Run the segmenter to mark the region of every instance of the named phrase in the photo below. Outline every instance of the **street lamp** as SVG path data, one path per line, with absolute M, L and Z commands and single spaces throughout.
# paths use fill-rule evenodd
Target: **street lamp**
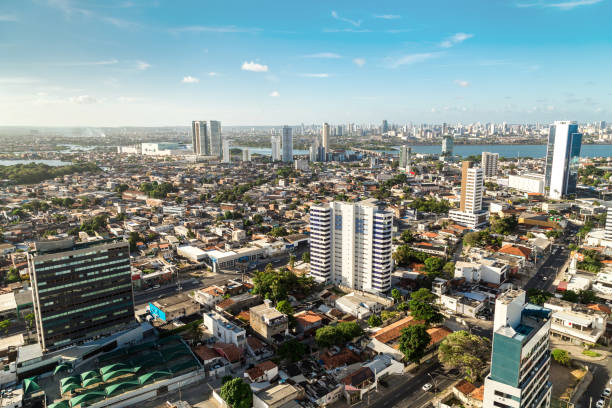
M 437 386 L 436 382 L 434 378 L 431 374 L 432 373 L 427 373 L 427 374 L 430 378 L 433 384 L 434 388 L 434 399 L 436 399 L 437 395 Z M 440 404 L 439 400 L 436 406 L 435 404 L 436 407 L 439 407 Z

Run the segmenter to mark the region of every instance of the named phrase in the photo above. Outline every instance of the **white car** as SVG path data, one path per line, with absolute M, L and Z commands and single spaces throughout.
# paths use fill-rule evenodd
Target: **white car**
M 602 394 L 605 398 L 606 397 L 610 396 L 612 392 L 610 388 L 606 388 L 606 390 L 605 388 Z
M 422 386 L 423 391 L 428 391 L 434 386 L 430 383 L 427 383 Z
M 595 406 L 597 407 L 595 408 L 604 408 L 605 406 L 605 401 L 603 399 L 599 399 L 601 400 L 598 400 Z

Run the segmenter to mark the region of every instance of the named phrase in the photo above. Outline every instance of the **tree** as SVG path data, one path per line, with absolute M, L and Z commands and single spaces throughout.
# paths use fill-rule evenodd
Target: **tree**
M 25 315 L 24 318 L 29 329 L 30 328 L 31 328 L 33 324 L 35 316 L 34 313 L 29 313 Z
M 355 322 L 341 322 L 334 326 L 325 326 L 316 330 L 315 339 L 318 344 L 323 347 L 329 347 L 335 345 L 342 345 L 356 337 L 362 335 L 363 331 L 359 325 Z
M 425 325 L 421 324 L 410 326 L 402 330 L 399 340 L 399 350 L 403 353 L 405 358 L 410 362 L 418 363 L 424 356 L 431 340 L 430 336 L 427 332 Z
M 397 310 L 402 312 L 410 309 L 408 303 L 404 302 L 402 302 L 397 305 Z
M 382 320 L 381 317 L 375 314 L 372 314 L 368 319 L 368 325 L 371 327 L 377 327 L 381 325 L 382 324 Z
M 422 288 L 411 294 L 411 300 L 414 301 L 422 302 L 431 304 L 435 301 L 436 297 L 429 289 L 425 288 Z
M 426 271 L 428 275 L 435 275 L 439 274 L 442 270 L 444 263 L 443 259 L 442 259 L 438 257 L 428 257 L 425 261 L 424 263 L 425 267 L 425 271 Z
M 479 379 L 481 371 L 488 365 L 488 359 L 490 355 L 490 340 L 461 330 L 449 334 L 441 343 L 438 349 L 438 357 L 440 362 L 444 364 L 447 369 L 459 369 L 468 381 L 473 383 Z
M 19 273 L 17 269 L 13 267 L 11 267 L 8 272 L 6 278 L 7 283 L 12 283 L 20 281 L 20 277 Z
M 598 302 L 598 298 L 592 290 L 585 289 L 587 290 L 580 290 L 578 294 L 580 299 L 580 302 L 584 304 L 590 304 Z
M 571 362 L 571 358 L 569 354 L 566 350 L 558 349 L 553 349 L 551 353 L 554 360 L 559 364 L 567 366 Z
M 307 251 L 305 252 L 304 252 L 301 259 L 302 259 L 302 262 L 306 263 L 310 263 L 310 253 L 311 252 Z
M 189 329 L 188 334 L 194 344 L 201 340 L 203 332 L 201 327 L 200 324 L 192 324 Z M 200 322 L 195 321 L 198 323 Z
M 289 265 L 292 270 L 293 270 L 295 264 L 296 258 L 297 257 L 293 254 L 291 254 L 289 258 Z
M 404 231 L 403 231 L 400 238 L 403 242 L 408 243 L 410 243 L 414 241 L 414 236 L 411 230 L 406 230 Z
M 527 290 L 527 292 L 528 302 L 534 304 L 542 306 L 552 295 L 551 293 L 541 290 L 534 288 L 532 288 Z
M 231 408 L 251 408 L 253 398 L 250 386 L 244 382 L 241 378 L 233 378 L 232 380 L 228 381 L 221 387 L 220 396 Z
M 129 233 L 128 241 L 130 247 L 130 251 L 133 252 L 135 251 L 137 247 L 137 243 L 141 241 L 142 239 L 138 232 L 133 231 Z
M 5 319 L 7 320 L 0 321 L 0 331 L 3 331 L 6 335 L 7 333 L 11 323 L 9 319 Z
M 442 269 L 443 272 L 449 277 L 454 277 L 455 266 L 455 262 L 449 261 L 445 263 Z
M 562 296 L 562 300 L 565 300 L 570 302 L 577 303 L 579 300 L 580 299 L 578 294 L 574 291 L 570 290 L 566 290 L 563 294 Z
M 282 300 L 277 303 L 276 308 L 278 311 L 286 315 L 293 315 L 294 311 L 292 306 L 291 305 L 288 300 Z
M 279 346 L 278 351 L 278 355 L 283 359 L 288 360 L 292 362 L 297 362 L 301 360 L 305 355 L 307 350 L 307 346 L 300 342 L 295 339 L 292 339 Z
M 411 300 L 410 303 L 410 313 L 415 319 L 423 321 L 429 324 L 442 322 L 444 319 L 443 315 L 432 305 L 427 303 Z
M 394 299 L 396 303 L 399 303 L 401 300 L 402 299 L 400 291 L 396 288 L 393 288 L 391 292 L 391 295 L 393 299 Z

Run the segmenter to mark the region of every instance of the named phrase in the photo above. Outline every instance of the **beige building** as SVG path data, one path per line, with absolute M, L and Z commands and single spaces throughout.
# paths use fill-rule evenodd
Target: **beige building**
M 288 319 L 286 315 L 280 312 L 273 307 L 271 301 L 266 299 L 264 304 L 250 308 L 250 325 L 258 334 L 270 341 L 274 335 L 287 333 L 288 329 Z

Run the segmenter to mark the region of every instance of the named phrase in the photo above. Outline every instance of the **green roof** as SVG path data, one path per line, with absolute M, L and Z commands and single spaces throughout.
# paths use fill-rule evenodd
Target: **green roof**
M 127 368 L 127 365 L 123 363 L 117 363 L 109 365 L 100 368 L 100 374 L 104 375 L 105 374 L 108 372 L 116 370 L 122 368 Z
M 183 344 L 179 344 L 174 346 L 166 348 L 167 349 L 162 349 L 161 352 L 163 356 L 166 361 L 171 360 L 172 355 L 176 352 L 181 351 L 187 350 L 187 349 Z
M 126 382 L 122 382 L 111 385 L 107 387 L 106 388 L 106 396 L 109 397 L 120 392 L 120 391 L 124 391 L 129 389 L 136 388 L 140 386 L 140 383 L 137 381 L 124 381 Z
M 64 364 L 60 364 L 55 367 L 53 375 L 54 374 L 55 376 L 58 372 L 62 371 L 67 370 L 70 368 L 70 365 L 63 363 Z
M 165 356 L 165 360 L 167 361 L 171 361 L 176 359 L 178 357 L 186 355 L 191 356 L 191 352 L 188 349 L 184 348 L 182 350 L 178 350 L 170 354 Z
M 153 349 L 155 345 L 155 341 L 151 341 L 149 342 L 148 342 L 133 346 L 128 349 L 128 354 L 133 354 L 142 351 L 149 350 Z
M 95 371 L 86 371 L 88 372 L 83 372 L 80 376 L 81 380 L 84 381 L 90 378 L 95 377 L 99 377 L 99 374 Z
M 40 386 L 32 379 L 37 377 L 33 377 L 31 378 L 24 379 L 23 384 L 24 394 L 27 394 L 40 390 Z
M 170 372 L 166 371 L 156 371 L 142 375 L 138 378 L 139 383 L 143 385 L 150 381 L 155 380 L 159 378 L 171 377 L 172 375 Z
M 181 341 L 181 337 L 177 335 L 172 335 L 170 336 L 164 337 L 157 341 L 159 342 L 156 342 L 160 345 L 170 342 L 175 341 Z
M 97 377 L 92 377 L 85 380 L 81 384 L 83 388 L 90 386 L 90 385 L 103 382 L 101 378 L 96 376 Z
M 67 392 L 82 388 L 80 384 L 76 383 L 68 383 L 60 387 L 61 394 L 63 394 Z
M 98 362 L 103 362 L 112 359 L 116 357 L 119 357 L 127 353 L 127 349 L 122 348 L 102 355 L 98 357 Z
M 198 363 L 192 359 L 191 359 L 187 361 L 186 362 L 175 365 L 171 367 L 169 367 L 169 371 L 173 373 L 176 373 L 185 369 L 192 367 L 199 367 Z
M 106 396 L 105 392 L 99 391 L 92 391 L 87 393 L 79 395 L 70 399 L 70 407 L 74 407 L 84 402 L 90 401 L 98 399 L 105 398 Z
M 138 356 L 130 360 L 129 359 L 129 364 L 133 366 L 141 366 L 146 365 L 146 363 L 152 362 L 156 364 L 161 364 L 162 363 L 161 359 L 162 355 L 159 351 L 155 350 L 152 352 Z M 159 360 L 159 363 L 157 361 L 155 360 Z
M 68 376 L 70 377 L 65 377 L 60 380 L 60 386 L 62 386 L 66 384 L 67 383 L 75 383 L 80 384 L 81 380 L 79 376 Z
M 132 374 L 133 376 L 134 370 L 131 368 L 124 368 L 113 371 L 107 373 L 102 376 L 103 381 L 106 382 L 111 379 L 123 375 L 128 374 Z

